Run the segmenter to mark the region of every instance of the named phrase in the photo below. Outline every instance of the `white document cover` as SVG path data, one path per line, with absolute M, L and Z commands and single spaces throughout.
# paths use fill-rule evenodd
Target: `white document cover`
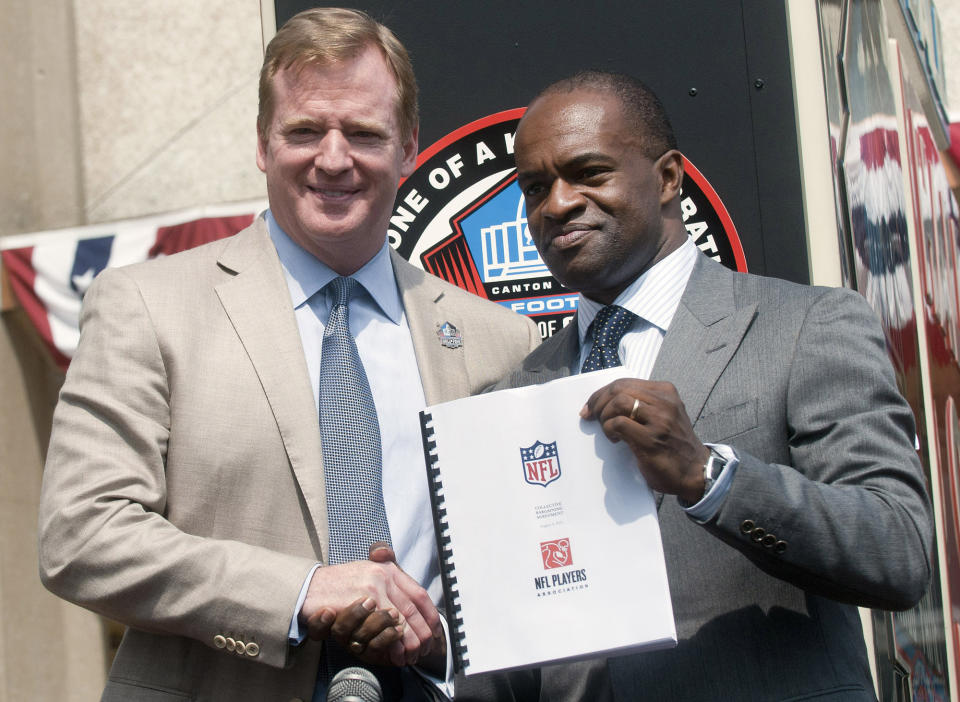
M 592 392 L 625 373 L 619 368 L 574 376 L 536 386 L 485 394 L 429 407 L 421 414 L 428 471 L 441 552 L 441 568 L 457 659 L 467 674 L 528 666 L 559 660 L 621 654 L 642 648 L 663 648 L 677 643 L 654 497 L 637 469 L 634 456 L 625 444 L 609 442 L 596 421 L 581 420 L 578 412 Z

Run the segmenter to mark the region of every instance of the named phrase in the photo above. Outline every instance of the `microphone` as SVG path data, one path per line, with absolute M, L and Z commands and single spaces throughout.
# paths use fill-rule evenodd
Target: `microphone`
M 383 698 L 380 684 L 375 675 L 367 669 L 360 667 L 348 667 L 335 674 L 331 680 L 327 694 L 327 702 L 382 702 Z

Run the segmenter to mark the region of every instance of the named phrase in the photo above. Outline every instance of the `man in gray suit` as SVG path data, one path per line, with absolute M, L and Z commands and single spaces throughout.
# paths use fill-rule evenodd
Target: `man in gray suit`
M 43 483 L 40 520 L 40 570 L 44 582 L 53 592 L 128 625 L 103 696 L 107 700 L 310 700 L 345 657 L 395 666 L 386 699 L 408 699 L 420 683 L 402 664 L 422 663 L 439 653 L 439 677 L 444 676 L 438 568 L 417 412 L 425 405 L 469 395 L 498 380 L 540 341 L 533 323 L 428 275 L 396 256 L 385 240 L 398 182 L 415 169 L 418 128 L 416 86 L 407 53 L 390 31 L 360 12 L 327 8 L 303 12 L 285 25 L 268 46 L 261 76 L 257 162 L 266 175 L 270 209 L 237 236 L 161 260 L 102 273 L 84 299 L 81 339 L 58 402 Z M 307 626 L 325 629 L 356 607 L 380 612 L 389 624 L 385 641 L 370 642 L 362 630 L 341 641 L 349 651 L 334 655 L 320 642 L 304 641 Z M 361 359 L 372 401 L 350 410 L 323 403 L 347 372 L 324 373 L 328 342 Z M 368 491 L 372 486 L 385 513 L 396 559 L 367 560 Z M 327 449 L 359 434 L 358 451 L 383 457 L 347 469 L 352 453 Z M 333 564 L 329 552 L 346 546 L 361 554 Z M 375 422 L 373 431 L 358 430 L 360 415 Z M 334 298 L 334 292 L 353 288 L 352 299 Z M 334 529 L 362 536 L 332 539 Z M 360 487 L 360 473 L 377 477 Z
M 918 602 L 930 580 L 931 512 L 915 447 L 913 414 L 897 390 L 877 320 L 861 296 L 849 290 L 802 286 L 764 277 L 734 273 L 700 253 L 685 232 L 679 201 L 683 163 L 662 105 L 644 85 L 623 76 L 590 72 L 552 84 L 533 101 L 517 129 L 514 151 L 531 234 L 546 264 L 563 285 L 580 292 L 580 306 L 573 322 L 534 351 L 499 386 L 526 386 L 585 370 L 623 364 L 633 373 L 586 398 L 582 416 L 599 422 L 610 440 L 626 442 L 636 456 L 638 469 L 655 491 L 679 641 L 674 649 L 542 670 L 545 698 L 644 700 L 875 700 L 857 606 L 904 609 Z

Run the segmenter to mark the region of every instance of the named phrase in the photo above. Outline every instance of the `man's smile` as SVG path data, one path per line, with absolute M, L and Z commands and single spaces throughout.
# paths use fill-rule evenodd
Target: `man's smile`
M 598 228 L 595 226 L 583 223 L 574 222 L 558 227 L 557 231 L 553 235 L 549 242 L 550 247 L 561 250 L 571 248 L 577 245 Z
M 348 200 L 359 192 L 359 189 L 353 188 L 346 188 L 340 187 L 338 188 L 306 185 L 308 191 L 324 200 L 343 202 Z

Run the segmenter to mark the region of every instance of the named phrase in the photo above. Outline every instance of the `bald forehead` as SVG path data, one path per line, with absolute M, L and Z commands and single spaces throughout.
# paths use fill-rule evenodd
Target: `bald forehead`
M 614 119 L 624 123 L 624 111 L 622 103 L 616 94 L 610 91 L 598 89 L 577 89 L 569 91 L 552 91 L 539 95 L 528 107 L 518 126 L 518 138 L 527 123 L 536 121 L 540 128 L 546 125 L 563 123 L 578 126 L 584 129 L 604 129 L 604 123 Z
M 535 144 L 541 145 L 548 144 L 552 151 L 563 150 L 566 145 L 573 143 L 581 144 L 585 137 L 610 138 L 625 145 L 638 145 L 639 139 L 634 130 L 629 129 L 624 119 L 622 105 L 615 95 L 606 91 L 582 90 L 554 92 L 541 95 L 532 103 L 518 125 L 515 143 L 515 149 L 518 160 L 522 159 L 527 149 Z

